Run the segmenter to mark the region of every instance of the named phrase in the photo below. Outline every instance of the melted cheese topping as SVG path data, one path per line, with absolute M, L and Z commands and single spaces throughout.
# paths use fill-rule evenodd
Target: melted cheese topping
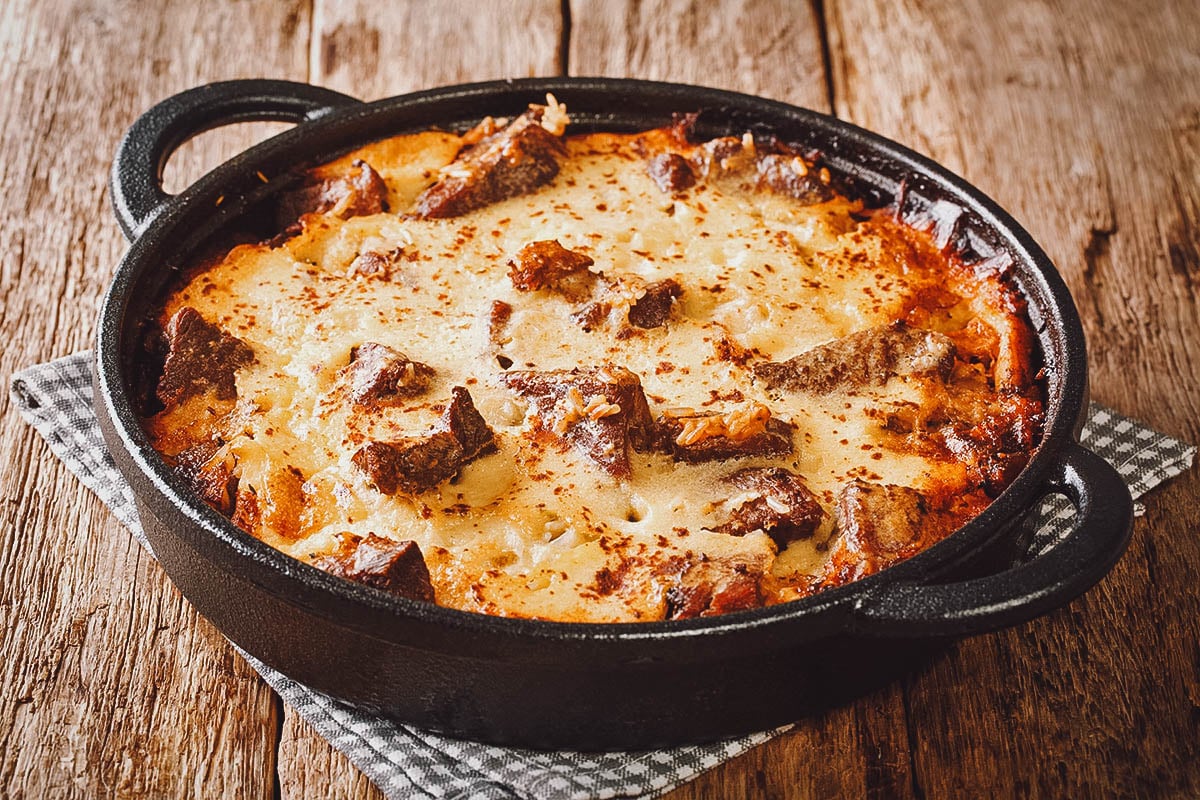
M 870 411 L 901 402 L 924 403 L 930 390 L 928 379 L 895 377 L 882 386 L 817 395 L 766 390 L 744 363 L 721 356 L 723 340 L 777 362 L 856 331 L 920 314 L 924 326 L 956 331 L 980 317 L 997 330 L 1026 325 L 1012 313 L 1013 293 L 993 274 L 978 274 L 938 254 L 925 236 L 841 197 L 812 206 L 766 190 L 748 193 L 711 180 L 671 195 L 655 186 L 631 136 L 600 133 L 568 138 L 559 176 L 540 189 L 452 219 L 418 219 L 391 212 L 354 217 L 306 214 L 302 232 L 282 243 L 240 244 L 180 286 L 162 306 L 161 324 L 186 305 L 252 347 L 257 360 L 237 371 L 237 404 L 197 396 L 146 421 L 148 430 L 167 457 L 216 434 L 226 442 L 241 486 L 256 493 L 263 517 L 254 535 L 305 562 L 335 551 L 344 532 L 417 542 L 431 572 L 437 603 L 462 609 L 561 620 L 613 621 L 663 619 L 679 562 L 739 564 L 762 573 L 766 603 L 803 596 L 827 567 L 836 497 L 854 477 L 942 494 L 977 489 L 960 461 L 901 446 Z M 678 464 L 668 454 L 631 452 L 632 478 L 616 481 L 580 450 L 538 432 L 530 405 L 501 384 L 504 360 L 515 369 L 555 370 L 615 363 L 638 374 L 655 415 L 675 407 L 730 413 L 760 402 L 794 428 L 794 453 Z M 497 451 L 468 464 L 456 478 L 416 495 L 380 493 L 350 459 L 365 442 L 422 434 L 435 424 L 454 386 L 465 386 L 496 435 Z M 747 466 L 782 466 L 802 476 L 827 513 L 816 533 L 780 551 L 762 530 L 739 536 L 714 532 L 740 498 L 721 478 Z M 550 289 L 519 293 L 507 276 L 509 259 L 531 241 L 554 240 L 593 259 L 591 270 L 617 282 L 609 315 L 588 331 L 571 317 L 581 305 Z M 463 142 L 451 133 L 428 132 L 375 143 L 324 168 L 332 174 L 362 157 L 384 176 L 390 210 L 403 212 L 454 158 Z M 368 341 L 386 345 L 437 371 L 427 392 L 398 406 L 363 411 L 348 400 L 345 374 L 352 349 Z M 667 324 L 620 338 L 628 310 L 648 283 L 668 278 L 684 287 Z M 396 253 L 389 275 L 351 274 L 351 263 L 363 252 Z M 489 334 L 489 312 L 498 299 L 514 309 L 499 341 Z M 951 293 L 950 301 L 929 304 L 929 292 Z

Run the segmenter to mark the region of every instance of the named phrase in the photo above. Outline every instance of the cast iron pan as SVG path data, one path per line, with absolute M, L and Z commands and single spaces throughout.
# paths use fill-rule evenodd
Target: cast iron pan
M 922 653 L 929 643 L 1017 624 L 1068 602 L 1099 580 L 1122 553 L 1131 529 L 1132 502 L 1118 473 L 1075 441 L 1087 391 L 1085 343 L 1076 309 L 1058 273 L 1030 236 L 993 202 L 945 169 L 888 140 L 823 115 L 764 99 L 698 87 L 626 80 L 553 78 L 448 87 L 365 104 L 329 90 L 287 82 L 252 80 L 207 85 L 169 98 L 137 119 L 118 148 L 110 185 L 118 220 L 132 243 L 109 288 L 100 317 L 95 369 L 95 407 L 112 454 L 134 491 L 143 524 L 161 564 L 196 608 L 242 648 L 299 681 L 366 708 L 427 728 L 495 743 L 561 748 L 642 748 L 704 740 L 774 726 L 894 676 L 908 653 Z M 514 115 L 549 92 L 568 105 L 576 130 L 638 130 L 667 124 L 673 112 L 700 111 L 698 137 L 766 131 L 820 150 L 833 173 L 874 204 L 895 203 L 909 219 L 925 219 L 967 258 L 1007 267 L 1027 299 L 1044 356 L 1048 412 L 1044 439 L 1025 470 L 984 513 L 936 547 L 874 576 L 797 602 L 710 618 L 620 625 L 563 623 L 495 618 L 415 602 L 330 576 L 260 543 L 199 500 L 150 447 L 131 400 L 141 323 L 177 268 L 212 235 L 254 222 L 256 206 L 284 185 L 297 167 L 318 163 L 376 138 L 435 126 L 463 129 L 486 115 Z M 297 125 L 228 161 L 175 197 L 161 190 L 162 167 L 177 145 L 206 129 L 245 120 L 287 120 Z M 1048 552 L 1026 563 L 1019 558 L 1029 510 L 1050 492 L 1066 495 L 1078 510 L 1069 536 Z

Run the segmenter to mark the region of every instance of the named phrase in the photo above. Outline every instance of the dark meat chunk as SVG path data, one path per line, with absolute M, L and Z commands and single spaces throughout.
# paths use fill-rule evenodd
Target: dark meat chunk
M 792 429 L 789 424 L 773 417 L 769 409 L 756 403 L 746 408 L 727 413 L 713 412 L 696 412 L 690 409 L 665 412 L 658 424 L 658 444 L 660 449 L 671 454 L 676 461 L 697 462 L 761 455 L 786 455 L 793 451 Z
M 618 479 L 628 478 L 631 473 L 629 447 L 642 451 L 650 449 L 654 423 L 638 376 L 624 367 L 604 366 L 585 370 L 531 371 L 511 371 L 502 376 L 505 386 L 531 400 L 543 427 L 560 436 L 587 455 L 609 474 Z
M 381 493 L 391 494 L 401 491 L 415 494 L 432 488 L 443 481 L 453 477 L 467 464 L 495 449 L 494 434 L 475 407 L 468 391 L 462 387 L 452 389 L 452 398 L 436 427 L 426 435 L 390 441 L 372 441 L 360 448 L 352 458 L 352 463 L 365 474 Z
M 192 446 L 176 455 L 176 470 L 202 499 L 219 512 L 227 516 L 233 513 L 238 493 L 238 477 L 234 474 L 237 463 L 236 457 L 229 452 L 220 440 L 215 439 Z
M 209 323 L 192 307 L 182 307 L 171 317 L 166 330 L 168 349 L 161 378 L 156 392 L 158 398 L 167 409 L 190 397 L 212 389 L 219 400 L 233 400 L 236 396 L 235 374 L 237 369 L 253 362 L 255 357 L 252 349 L 239 339 L 230 336 L 217 326 Z
M 534 106 L 499 131 L 486 137 L 459 155 L 446 171 L 441 179 L 423 192 L 416 201 L 415 216 L 422 218 L 443 218 L 454 217 L 508 198 L 528 193 L 552 180 L 559 172 L 558 158 L 566 152 L 560 138 L 541 125 L 546 108 Z
M 810 168 L 799 155 L 765 154 L 758 158 L 757 166 L 760 184 L 779 194 L 789 196 L 806 205 L 816 204 L 830 200 L 834 195 L 833 189 L 827 180 L 822 180 L 822 175 L 828 176 L 828 172 L 822 172 Z
M 976 422 L 952 420 L 935 432 L 934 439 L 947 453 L 967 466 L 974 478 L 979 481 L 990 495 L 995 496 L 1007 486 L 1025 466 L 1041 434 L 1043 416 L 1041 401 L 1013 393 L 1001 396 L 999 405 Z
M 582 299 L 590 294 L 597 277 L 587 269 L 594 263 L 593 259 L 583 253 L 567 249 L 556 240 L 544 240 L 529 243 L 522 247 L 508 263 L 509 269 L 508 275 L 517 291 L 527 292 L 545 288 L 552 288 L 576 300 Z
M 915 489 L 889 484 L 875 484 L 856 480 L 844 486 L 835 509 L 837 536 L 831 548 L 830 568 L 842 583 L 872 574 L 919 552 L 923 542 L 922 533 L 927 521 L 928 508 L 924 496 Z
M 278 229 L 287 229 L 302 216 L 309 213 L 332 214 L 341 219 L 380 213 L 387 210 L 387 185 L 381 176 L 365 161 L 355 159 L 349 172 L 341 176 L 323 177 L 319 171 L 310 172 L 306 181 L 298 188 L 281 194 L 276 211 Z
M 763 530 L 781 550 L 791 541 L 810 537 L 824 516 L 823 510 L 801 476 L 782 468 L 746 468 L 733 473 L 723 481 L 743 493 L 752 492 L 758 496 L 745 500 L 731 510 L 730 519 L 714 530 L 721 533 L 742 536 L 755 530 Z
M 495 448 L 494 434 L 474 405 L 469 391 L 462 387 L 453 387 L 451 401 L 444 412 L 441 423 L 455 438 L 463 450 L 465 460 L 464 464 Z
M 373 342 L 366 342 L 351 351 L 351 363 L 342 371 L 349 374 L 351 399 L 359 406 L 380 406 L 395 405 L 407 399 L 418 396 L 427 390 L 436 371 L 426 364 L 409 359 L 406 355 L 387 346 Z
M 385 253 L 374 251 L 365 251 L 356 256 L 348 268 L 346 273 L 348 278 L 360 277 L 392 280 L 398 271 L 402 260 L 412 261 L 419 256 L 414 249 L 406 251 L 402 246 Z
M 411 540 L 395 541 L 370 533 L 364 538 L 343 534 L 339 553 L 315 559 L 313 565 L 335 575 L 407 598 L 431 603 L 436 602 L 430 574 L 418 545 Z
M 696 178 L 691 166 L 686 158 L 676 153 L 660 153 L 649 159 L 647 166 L 649 175 L 661 191 L 665 193 L 673 193 L 682 191 L 694 185 Z
M 629 322 L 634 326 L 645 329 L 657 328 L 665 324 L 669 317 L 674 303 L 683 293 L 683 288 L 676 280 L 669 278 L 647 285 L 645 294 L 630 308 L 628 316 Z
M 766 362 L 753 365 L 754 375 L 770 388 L 779 388 L 789 391 L 818 394 L 840 389 L 851 389 L 874 385 L 881 386 L 894 376 L 933 375 L 945 380 L 953 367 L 955 351 L 952 341 L 942 333 L 908 327 L 904 322 L 895 322 L 888 325 L 867 329 L 817 347 L 783 362 Z
M 488 339 L 491 346 L 490 351 L 502 369 L 507 369 L 512 366 L 512 359 L 503 353 L 503 347 L 512 341 L 512 337 L 507 331 L 513 312 L 513 306 L 501 300 L 494 300 L 489 309 L 487 319 L 487 325 Z
M 755 608 L 762 605 L 762 596 L 760 586 L 761 576 L 744 564 L 717 564 L 710 563 L 697 565 L 683 573 L 676 585 L 666 592 L 666 619 L 681 619 L 714 616 L 734 611 Z
M 360 254 L 352 261 L 347 271 L 347 276 L 352 277 L 359 275 L 365 276 L 386 275 L 391 265 L 390 258 L 378 252 L 369 251 Z
M 586 332 L 590 332 L 600 326 L 607 318 L 612 309 L 611 304 L 605 301 L 595 301 L 585 305 L 572 313 L 571 319 Z
M 373 441 L 360 448 L 351 459 L 354 465 L 366 475 L 379 491 L 385 494 L 393 494 L 400 490 L 409 493 L 418 493 L 432 488 L 441 482 L 454 476 L 465 462 L 463 447 L 449 431 L 434 431 L 423 437 L 411 437 L 389 442 Z
M 513 307 L 504 301 L 494 300 L 490 307 L 488 319 L 488 333 L 489 339 L 493 344 L 498 345 L 505 343 L 504 332 L 511 319 Z

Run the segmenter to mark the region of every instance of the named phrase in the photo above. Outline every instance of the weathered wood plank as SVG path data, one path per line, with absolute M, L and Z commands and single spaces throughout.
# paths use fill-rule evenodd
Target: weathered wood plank
M 277 715 L 272 694 L 208 624 L 200 620 L 136 543 L 57 461 L 10 409 L 6 396 L 0 402 L 0 457 L 7 466 L 0 478 L 4 502 L 0 556 L 0 797 L 191 796 L 271 797 Z M 109 160 L 121 131 L 143 110 L 167 94 L 210 80 L 262 73 L 304 78 L 308 19 L 304 3 L 139 4 L 79 1 L 53 3 L 7 2 L 0 28 L 0 188 L 6 201 L 0 209 L 0 329 L 3 333 L 0 373 L 90 346 L 96 303 L 124 246 L 108 206 L 106 187 Z M 194 173 L 240 143 L 206 138 L 183 155 L 181 174 Z
M 342 2 L 319 0 L 314 4 L 310 62 L 312 81 L 367 100 L 450 84 L 497 79 L 558 75 L 561 71 L 561 7 L 557 0 L 512 3 L 501 0 L 382 4 L 365 0 Z
M 926 152 L 977 184 L 1022 220 L 1062 270 L 1079 304 L 1091 346 L 1093 397 L 1193 442 L 1200 438 L 1200 370 L 1195 343 L 1200 324 L 1197 208 L 1200 204 L 1200 63 L 1194 58 L 1200 11 L 1194 4 L 1159 2 L 1116 8 L 1110 3 L 897 3 L 872 0 L 842 0 L 828 5 L 829 38 L 838 114 Z M 962 643 L 908 689 L 917 783 L 926 796 L 967 796 L 981 792 L 1038 796 L 1193 796 L 1200 782 L 1200 728 L 1197 717 L 1200 601 L 1194 586 L 1200 551 L 1195 535 L 1200 482 L 1193 471 L 1152 499 L 1126 556 L 1098 588 L 1071 606 L 1024 627 Z
M 310 58 L 311 81 L 368 100 L 454 83 L 518 77 L 558 75 L 561 71 L 562 18 L 559 0 L 539 0 L 517 4 L 495 1 L 484 3 L 456 0 L 452 2 L 379 4 L 356 0 L 347 3 L 318 0 L 314 5 Z M 278 756 L 278 774 L 283 798 L 334 797 L 363 799 L 383 796 L 342 754 L 334 749 L 292 710 L 286 708 Z
M 697 84 L 761 95 L 822 111 L 829 111 L 818 18 L 809 4 L 784 0 L 757 3 L 750 0 L 666 0 L 649 4 L 633 0 L 570 0 L 571 22 L 568 74 L 642 78 Z

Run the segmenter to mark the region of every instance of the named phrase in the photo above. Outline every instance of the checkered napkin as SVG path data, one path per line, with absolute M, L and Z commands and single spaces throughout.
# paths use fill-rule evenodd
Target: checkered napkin
M 296 711 L 375 782 L 389 798 L 506 799 L 656 797 L 719 764 L 775 737 L 786 727 L 711 744 L 648 752 L 605 753 L 543 752 L 496 747 L 447 738 L 364 713 L 291 680 L 247 655 L 247 660 Z M 84 352 L 30 368 L 12 376 L 11 392 L 14 404 L 58 456 L 147 547 L 130 491 L 105 448 L 91 407 L 91 353 Z M 1082 437 L 1083 443 L 1118 467 L 1136 497 L 1191 466 L 1196 448 L 1156 433 L 1093 403 Z M 1032 546 L 1035 553 L 1049 547 L 1070 529 L 1071 506 L 1064 501 L 1046 500 Z

